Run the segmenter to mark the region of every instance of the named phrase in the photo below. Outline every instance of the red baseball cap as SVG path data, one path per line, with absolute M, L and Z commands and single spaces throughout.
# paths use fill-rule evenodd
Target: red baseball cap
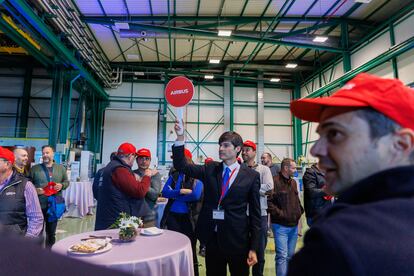
M 43 188 L 44 194 L 46 196 L 50 196 L 56 194 L 58 191 L 54 189 L 54 186 L 57 184 L 54 182 L 49 182 L 48 185 Z
M 191 159 L 192 159 L 192 155 L 191 151 L 185 148 L 184 150 L 184 154 L 186 158 L 187 157 Z
M 124 143 L 120 145 L 117 152 L 119 154 L 127 155 L 130 154 L 136 154 L 136 150 L 135 146 L 130 143 Z
M 414 113 L 414 90 L 404 85 L 400 80 L 383 78 L 365 73 L 361 73 L 347 83 L 339 90 L 330 97 L 314 98 L 307 98 L 301 99 L 291 102 L 290 109 L 294 116 L 307 121 L 319 122 L 321 114 L 325 107 L 359 108 L 370 107 L 388 117 L 403 127 L 414 129 L 414 121 L 410 115 Z
M 256 150 L 256 145 L 253 141 L 249 140 L 245 140 L 243 144 L 244 147 L 251 147 L 255 152 Z
M 151 159 L 151 154 L 150 150 L 145 148 L 142 148 L 137 151 L 137 156 L 140 157 L 150 157 Z
M 0 148 L 0 158 L 2 158 L 12 163 L 13 165 L 15 161 L 15 158 L 13 152 L 5 148 L 1 147 Z
M 214 158 L 208 157 L 207 157 L 204 161 L 205 164 L 207 164 L 215 160 L 212 159 Z

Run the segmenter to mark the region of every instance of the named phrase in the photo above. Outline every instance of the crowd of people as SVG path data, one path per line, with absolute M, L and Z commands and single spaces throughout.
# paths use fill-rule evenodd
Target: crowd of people
M 196 245 L 198 241 L 205 257 L 206 274 L 212 276 L 227 275 L 227 266 L 232 275 L 263 275 L 269 226 L 274 235 L 276 275 L 411 275 L 414 270 L 414 242 L 411 209 L 414 205 L 414 122 L 410 115 L 414 114 L 414 91 L 397 80 L 381 78 L 361 73 L 332 96 L 313 99 L 302 99 L 291 102 L 291 110 L 294 116 L 304 120 L 319 123 L 317 131 L 320 137 L 311 148 L 312 155 L 318 158 L 319 162 L 310 166 L 303 175 L 304 207 L 301 202 L 297 183 L 294 178 L 297 164 L 294 159 L 284 158 L 279 165 L 273 164 L 271 153 L 263 153 L 258 164 L 256 144 L 233 131 L 224 132 L 218 140 L 220 162 L 208 158 L 203 165 L 194 164 L 190 150 L 185 148 L 184 124 L 177 121 L 174 127 L 177 138 L 172 148 L 173 165 L 166 183 L 162 187 L 160 172 L 150 168 L 152 154 L 147 148 L 136 149 L 130 142 L 121 144 L 107 165 L 96 173 L 93 185 L 94 196 L 97 200 L 96 230 L 107 229 L 115 222 L 121 212 L 143 218 L 145 228 L 156 225 L 156 201 L 161 196 L 169 199 L 161 221 L 161 227 L 184 234 L 190 239 L 193 252 L 195 276 L 199 274 Z M 56 199 L 69 184 L 64 167 L 53 162 L 54 152 L 52 146 L 43 146 L 42 151 L 43 163 L 27 169 L 28 155 L 24 149 L 17 149 L 13 152 L 0 147 L 0 222 L 4 230 L 35 239 L 45 230 L 47 248 L 54 244 L 57 221 L 56 216 L 48 208 L 50 201 L 43 188 L 53 181 Z M 303 248 L 295 254 L 300 222 L 303 212 L 310 228 L 305 237 Z M 136 161 L 138 170 L 131 170 Z

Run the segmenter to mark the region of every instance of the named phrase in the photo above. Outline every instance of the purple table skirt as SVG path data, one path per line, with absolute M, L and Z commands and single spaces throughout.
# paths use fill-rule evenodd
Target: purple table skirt
M 104 230 L 84 233 L 68 237 L 58 242 L 53 246 L 52 251 L 64 255 L 97 265 L 101 265 L 110 268 L 124 271 L 135 275 L 152 276 L 160 276 L 164 275 L 173 276 L 194 276 L 191 243 L 186 236 L 180 233 L 172 231 L 164 230 L 164 233 L 158 236 L 146 236 L 138 235 L 134 242 L 126 243 L 112 243 L 113 247 L 110 251 L 101 254 L 84 256 L 70 254 L 66 251 L 70 246 L 79 242 L 83 238 L 93 235 L 103 236 L 106 235 L 114 238 L 118 238 L 118 229 L 112 230 Z

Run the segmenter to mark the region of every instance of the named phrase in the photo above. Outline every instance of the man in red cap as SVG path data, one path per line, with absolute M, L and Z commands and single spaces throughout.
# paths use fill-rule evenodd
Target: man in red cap
M 263 275 L 265 262 L 265 250 L 267 242 L 268 220 L 267 207 L 267 198 L 266 193 L 274 188 L 273 178 L 269 167 L 263 165 L 256 162 L 256 145 L 253 141 L 249 140 L 245 140 L 243 144 L 242 151 L 242 157 L 245 164 L 252 169 L 256 170 L 260 175 L 260 197 L 261 219 L 260 239 L 259 248 L 257 252 L 258 263 L 253 266 L 252 272 L 253 276 L 258 276 Z
M 102 185 L 98 191 L 98 199 L 95 230 L 101 230 L 109 228 L 117 219 L 122 212 L 139 217 L 147 213 L 149 209 L 145 202 L 144 198 L 149 189 L 150 184 L 151 170 L 147 169 L 144 174 L 141 180 L 137 180 L 134 173 L 131 169 L 136 159 L 136 147 L 129 143 L 122 143 L 119 147 L 116 155 L 105 168 L 102 175 Z
M 36 237 L 41 233 L 43 226 L 43 216 L 36 190 L 33 184 L 26 178 L 18 173 L 12 168 L 15 161 L 14 154 L 10 150 L 0 147 L 0 224 L 6 229 L 12 232 L 30 237 Z
M 414 237 L 412 229 L 414 228 L 413 214 L 414 204 L 414 121 L 412 117 L 414 113 L 414 91 L 396 79 L 385 79 L 366 74 L 359 74 L 332 96 L 312 99 L 303 99 L 292 102 L 291 111 L 297 117 L 307 121 L 320 122 L 317 131 L 320 137 L 312 147 L 311 154 L 319 158 L 319 166 L 326 171 L 326 191 L 336 195 L 339 199 L 317 219 L 306 235 L 304 248 L 292 258 L 289 268 L 289 275 L 411 275 L 414 270 Z
M 161 189 L 161 176 L 155 168 L 152 172 L 150 187 L 145 197 L 145 200 L 148 205 L 150 210 L 147 214 L 143 216 L 144 227 L 152 227 L 156 226 L 156 215 L 157 213 L 155 209 L 155 205 Z M 137 160 L 138 169 L 134 170 L 134 174 L 138 175 L 138 179 L 140 179 L 145 175 L 145 171 L 150 168 L 151 160 L 151 154 L 150 149 L 142 148 L 137 151 L 137 157 L 136 162 Z

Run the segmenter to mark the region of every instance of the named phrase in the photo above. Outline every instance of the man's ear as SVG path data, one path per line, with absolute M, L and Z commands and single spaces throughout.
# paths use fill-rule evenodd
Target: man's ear
M 240 146 L 238 146 L 236 147 L 235 148 L 236 151 L 239 155 L 241 152 L 242 147 Z
M 404 128 L 399 130 L 395 132 L 394 138 L 393 145 L 396 150 L 403 153 L 403 155 L 408 157 L 414 150 L 414 130 L 408 128 Z

